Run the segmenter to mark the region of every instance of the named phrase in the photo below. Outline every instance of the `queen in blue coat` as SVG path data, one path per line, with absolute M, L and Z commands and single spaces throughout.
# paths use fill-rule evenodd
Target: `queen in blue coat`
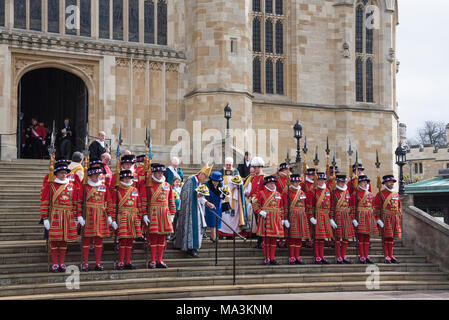
M 222 185 L 223 177 L 221 173 L 215 170 L 210 176 L 210 180 L 207 182 L 207 186 L 210 192 L 210 196 L 205 197 L 207 200 L 215 205 L 216 209 L 213 211 L 221 217 L 222 212 L 221 205 L 221 193 L 219 189 Z M 207 206 L 205 212 L 206 223 L 208 228 L 211 228 L 211 241 L 214 242 L 216 241 L 216 233 L 217 229 L 221 228 L 221 220 L 217 219 L 215 215 L 211 211 Z

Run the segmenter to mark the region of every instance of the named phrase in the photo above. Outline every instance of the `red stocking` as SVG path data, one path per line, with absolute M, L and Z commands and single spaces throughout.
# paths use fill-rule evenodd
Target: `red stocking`
M 56 241 L 50 241 L 50 247 L 52 262 L 52 264 L 57 265 L 58 263 L 58 242 Z
M 92 238 L 88 237 L 85 237 L 83 240 L 83 260 L 85 264 L 88 264 L 89 246 Z
M 102 255 L 103 247 L 103 239 L 99 237 L 96 237 L 95 240 L 95 249 L 96 265 L 100 264 L 101 259 Z
M 67 242 L 62 241 L 60 242 L 59 251 L 59 255 L 60 265 L 65 263 L 65 259 L 67 248 Z

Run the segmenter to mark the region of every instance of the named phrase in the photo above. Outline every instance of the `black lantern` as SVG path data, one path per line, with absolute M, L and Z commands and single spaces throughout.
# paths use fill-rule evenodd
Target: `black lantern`
M 405 148 L 403 148 L 401 143 L 400 142 L 395 152 L 396 158 L 396 163 L 399 167 L 400 168 L 399 185 L 399 194 L 404 194 L 405 190 L 404 186 L 403 167 L 407 162 L 406 156 L 407 152 Z
M 294 132 L 294 137 L 297 141 L 297 150 L 296 163 L 300 163 L 301 162 L 300 151 L 300 140 L 302 136 L 302 127 L 298 120 L 293 128 Z
M 228 104 L 227 104 L 224 109 L 224 116 L 227 121 L 227 130 L 226 134 L 228 137 L 229 133 L 229 120 L 231 119 L 232 115 L 232 110 L 230 105 Z

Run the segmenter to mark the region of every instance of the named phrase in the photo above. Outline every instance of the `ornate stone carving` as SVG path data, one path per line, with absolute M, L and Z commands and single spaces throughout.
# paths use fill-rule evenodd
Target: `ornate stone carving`
M 350 58 L 350 49 L 349 44 L 345 41 L 342 46 L 342 56 L 345 58 Z
M 15 61 L 14 64 L 15 73 L 16 75 L 20 73 L 21 69 L 22 70 L 29 65 L 38 61 L 29 59 L 21 58 L 15 58 L 14 61 Z
M 389 52 L 387 57 L 387 61 L 391 63 L 393 63 L 395 59 L 395 50 L 391 48 L 390 47 Z
M 150 70 L 157 71 L 161 71 L 162 69 L 163 63 L 160 62 L 150 61 L 150 66 L 149 64 Z
M 166 66 L 166 71 L 169 72 L 178 72 L 179 66 L 179 64 L 167 63 Z
M 116 59 L 116 66 L 119 67 L 129 67 L 130 61 L 129 59 L 117 58 Z
M 93 79 L 94 77 L 94 66 L 89 64 L 74 64 L 74 66 L 80 69 L 85 72 L 88 76 L 89 78 Z
M 144 71 L 146 68 L 147 62 L 144 60 L 139 60 L 133 59 L 132 62 L 133 69 L 137 71 Z

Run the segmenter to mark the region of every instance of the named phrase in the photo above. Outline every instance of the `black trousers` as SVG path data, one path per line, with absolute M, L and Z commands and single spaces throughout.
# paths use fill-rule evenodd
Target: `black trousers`
M 72 149 L 72 143 L 70 139 L 63 139 L 61 142 L 60 146 L 61 150 L 61 156 L 65 157 L 63 158 L 69 160 L 71 159 Z
M 31 147 L 32 151 L 32 158 L 35 159 L 41 159 L 42 157 L 42 140 L 38 139 L 40 138 L 31 137 L 30 140 Z

